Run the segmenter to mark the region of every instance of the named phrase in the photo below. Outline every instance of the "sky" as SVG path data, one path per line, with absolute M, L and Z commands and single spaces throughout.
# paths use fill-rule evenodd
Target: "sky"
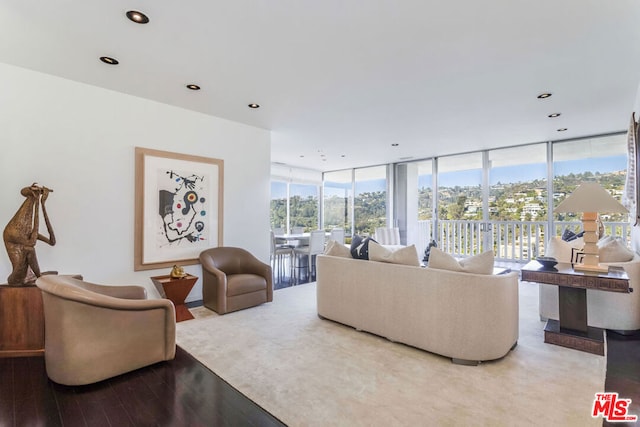
M 614 156 L 605 158 L 572 160 L 572 161 L 554 162 L 554 175 L 567 175 L 571 173 L 581 173 L 587 171 L 605 173 L 626 170 L 627 164 L 626 156 Z M 546 163 L 531 164 L 494 168 L 490 171 L 490 184 L 521 182 L 526 182 L 546 177 Z M 443 187 L 478 185 L 482 183 L 482 170 L 464 171 L 443 173 L 438 176 L 438 184 Z M 429 187 L 431 178 L 429 174 L 419 177 L 419 187 Z
M 571 173 L 580 173 L 586 171 L 605 173 L 623 170 L 627 168 L 627 159 L 625 155 L 594 159 L 586 159 L 558 162 L 554 162 L 554 171 L 556 175 L 567 175 Z M 525 182 L 546 177 L 546 163 L 531 164 L 496 168 L 491 169 L 490 176 L 490 184 L 502 183 Z M 444 173 L 439 174 L 439 185 L 443 187 L 478 185 L 482 182 L 482 170 L 473 170 Z M 357 195 L 365 192 L 386 191 L 386 180 L 382 179 L 377 180 L 359 181 L 355 184 Z M 318 197 L 316 185 L 290 184 L 290 195 L 300 195 L 305 198 L 311 196 Z M 271 197 L 275 199 L 286 198 L 286 182 L 271 182 Z M 419 187 L 431 187 L 431 175 L 420 175 L 419 180 Z M 332 183 L 331 187 L 350 189 L 352 183 Z M 330 190 L 325 193 L 331 194 Z

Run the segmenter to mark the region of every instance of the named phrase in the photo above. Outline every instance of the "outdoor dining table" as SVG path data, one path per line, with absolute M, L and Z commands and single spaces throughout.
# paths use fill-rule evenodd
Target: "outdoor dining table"
M 308 246 L 311 233 L 298 233 L 294 234 L 290 233 L 291 234 L 287 234 L 275 235 L 276 241 L 279 244 L 286 244 L 294 246 Z M 325 241 L 330 235 L 330 233 L 325 233 Z

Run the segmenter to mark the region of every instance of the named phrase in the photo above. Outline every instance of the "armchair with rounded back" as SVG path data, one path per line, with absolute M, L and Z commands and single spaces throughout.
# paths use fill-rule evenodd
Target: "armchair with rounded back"
M 89 283 L 75 277 L 59 275 L 43 275 L 37 279 L 36 284 L 42 291 L 45 322 L 45 363 L 47 374 L 52 381 L 66 385 L 83 385 L 93 383 L 158 362 L 174 359 L 175 354 L 175 310 L 172 302 L 166 299 L 146 299 L 146 289 L 141 286 L 106 286 Z
M 259 305 L 273 300 L 273 283 L 271 266 L 260 261 L 249 252 L 243 249 L 234 247 L 218 247 L 203 251 L 199 257 L 202 265 L 203 277 L 203 301 L 205 306 L 219 314 L 223 314 Z

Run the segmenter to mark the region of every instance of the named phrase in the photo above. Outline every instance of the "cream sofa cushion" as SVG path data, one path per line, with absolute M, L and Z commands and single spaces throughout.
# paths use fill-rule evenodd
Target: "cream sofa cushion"
M 375 261 L 414 266 L 420 266 L 420 263 L 415 245 L 413 245 L 402 247 L 396 250 L 391 250 L 381 245 L 374 241 L 370 241 L 369 246 L 369 260 Z
M 470 257 L 464 258 L 459 261 L 447 253 L 436 247 L 432 247 L 430 254 L 428 267 L 431 268 L 470 273 L 483 274 L 492 274 L 494 265 L 494 255 L 493 251 L 489 251 Z
M 626 245 L 619 239 L 614 238 L 610 236 L 606 236 L 598 241 L 599 262 L 628 262 L 634 258 L 634 252 L 626 247 Z M 550 257 L 554 257 L 559 262 L 567 263 L 572 262 L 572 250 L 575 249 L 581 250 L 584 245 L 583 239 L 579 238 L 569 242 L 563 241 L 560 237 L 556 236 L 551 238 L 545 251 L 545 256 Z
M 568 263 L 572 262 L 572 250 L 575 249 L 581 250 L 584 246 L 584 241 L 582 237 L 568 242 L 564 241 L 558 236 L 554 236 L 549 241 L 546 249 L 545 250 L 545 256 L 555 258 L 559 262 L 564 263 Z
M 333 240 L 329 240 L 325 249 L 325 253 L 326 255 L 342 257 L 351 258 L 352 256 L 349 248 L 337 241 Z
M 626 246 L 620 239 L 612 238 L 599 241 L 598 246 L 599 262 L 626 262 L 631 261 L 634 257 L 634 252 L 626 247 Z

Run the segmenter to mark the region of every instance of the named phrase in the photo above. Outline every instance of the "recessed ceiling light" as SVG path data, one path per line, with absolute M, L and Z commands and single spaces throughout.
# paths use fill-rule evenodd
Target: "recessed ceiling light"
M 560 128 L 556 130 L 559 132 L 563 132 L 568 130 L 568 128 Z
M 399 143 L 392 143 L 391 145 L 392 147 L 396 147 L 399 146 Z
M 255 103 L 251 103 L 247 105 L 249 106 L 247 107 L 254 109 L 256 109 L 260 107 L 260 105 Z
M 552 94 L 550 93 L 543 93 L 539 95 L 536 97 L 539 99 L 544 99 L 552 96 Z
M 115 65 L 119 64 L 119 61 L 116 59 L 111 57 L 103 56 L 99 58 L 101 62 L 111 65 Z
M 191 90 L 199 90 L 202 88 L 198 85 L 194 84 L 187 84 L 186 87 Z
M 149 22 L 149 18 L 143 13 L 138 11 L 130 10 L 132 11 L 127 11 L 126 14 L 127 18 L 136 23 L 141 24 L 145 24 Z
M 344 154 L 341 155 L 342 159 L 343 158 L 347 156 Z
M 303 155 L 298 156 L 301 158 L 302 158 L 306 157 Z
M 555 118 L 560 116 L 562 114 L 560 113 L 551 113 L 553 114 L 549 114 L 548 117 L 551 118 Z

